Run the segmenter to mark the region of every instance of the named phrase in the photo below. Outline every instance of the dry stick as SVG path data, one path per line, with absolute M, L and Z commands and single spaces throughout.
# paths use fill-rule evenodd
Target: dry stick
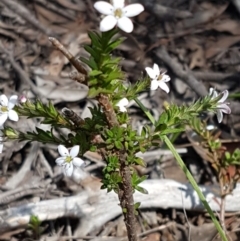
M 87 74 L 88 74 L 86 70 L 83 66 L 81 62 L 72 55 L 57 39 L 53 37 L 49 37 L 49 40 L 52 44 L 54 46 L 60 51 L 62 52 L 62 53 L 70 62 L 76 69 L 79 73 L 80 74 L 82 74 L 82 81 L 79 77 L 75 79 L 79 82 L 87 85 Z
M 46 27 L 48 26 L 43 26 L 33 15 L 29 10 L 22 5 L 17 2 L 19 1 L 7 0 L 1 0 L 2 3 L 6 6 L 12 11 L 20 16 L 24 19 L 26 20 L 36 28 L 40 30 L 42 32 L 48 36 L 50 35 L 54 35 L 54 32 L 50 29 Z

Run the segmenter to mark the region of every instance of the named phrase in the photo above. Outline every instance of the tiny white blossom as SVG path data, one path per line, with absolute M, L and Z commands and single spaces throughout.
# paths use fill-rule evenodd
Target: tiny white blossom
M 161 73 L 158 65 L 154 63 L 153 68 L 147 67 L 145 69 L 147 73 L 152 80 L 151 81 L 151 85 L 150 89 L 152 90 L 156 90 L 158 87 L 165 91 L 167 93 L 169 93 L 169 88 L 166 82 L 170 81 L 170 77 L 164 73 L 167 73 L 165 72 Z
M 224 103 L 227 98 L 229 94 L 227 90 L 226 90 L 222 92 L 223 95 L 221 99 L 219 101 L 218 99 L 217 106 L 217 118 L 219 123 L 221 123 L 223 119 L 223 113 L 230 114 L 231 112 L 231 110 L 229 106 L 228 107 L 228 103 Z M 212 98 L 213 99 L 217 98 L 219 95 L 215 89 L 211 88 L 209 90 L 209 94 Z
M 133 17 L 139 14 L 143 11 L 144 11 L 144 7 L 140 4 L 131 4 L 127 6 L 123 6 L 125 5 L 125 1 L 123 0 L 113 0 L 111 4 L 107 2 L 103 1 L 98 1 L 94 4 L 94 8 L 101 13 L 101 14 L 106 15 L 102 20 L 100 23 L 100 31 L 105 32 L 110 30 L 114 28 L 115 24 L 116 25 L 121 29 L 126 32 L 129 33 L 133 31 L 133 24 L 129 17 Z
M 4 126 L 3 125 L 8 118 L 13 121 L 18 121 L 19 118 L 17 112 L 13 110 L 14 107 L 18 100 L 18 96 L 16 95 L 11 96 L 9 99 L 9 101 L 6 95 L 1 95 L 0 98 L 0 126 Z
M 72 176 L 75 167 L 81 167 L 84 163 L 84 161 L 80 158 L 77 157 L 77 156 L 79 152 L 79 147 L 78 145 L 71 148 L 70 153 L 68 150 L 65 146 L 61 145 L 58 146 L 58 151 L 61 156 L 62 157 L 57 158 L 55 162 L 57 163 L 57 165 L 61 166 L 63 169 L 64 174 L 69 177 Z
M 126 107 L 129 103 L 128 99 L 124 97 L 124 98 L 119 101 L 119 102 L 115 105 L 119 107 L 120 112 L 127 112 L 127 108 Z

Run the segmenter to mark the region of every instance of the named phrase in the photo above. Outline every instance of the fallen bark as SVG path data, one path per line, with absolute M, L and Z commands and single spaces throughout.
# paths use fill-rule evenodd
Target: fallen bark
M 106 190 L 99 190 L 95 191 L 89 190 L 81 192 L 79 195 L 70 197 L 42 201 L 37 203 L 31 203 L 18 207 L 10 208 L 0 212 L 0 233 L 5 232 L 15 228 L 23 227 L 27 225 L 31 215 L 37 216 L 41 221 L 52 220 L 63 217 L 76 217 L 81 218 L 81 227 L 77 230 L 83 234 L 81 235 L 86 235 L 93 230 L 100 227 L 105 223 L 113 219 L 122 213 L 117 196 L 114 192 L 106 193 Z M 188 184 L 183 184 L 170 180 L 163 179 L 165 180 L 146 180 L 142 185 L 150 193 L 147 195 L 136 192 L 134 196 L 136 202 L 141 202 L 141 209 L 149 208 L 175 208 L 180 209 L 184 208 L 188 210 L 204 210 L 203 206 L 192 187 Z M 227 196 L 226 201 L 226 212 L 232 212 L 240 210 L 240 185 L 237 186 L 232 195 Z M 211 187 L 202 187 L 202 190 L 206 197 L 211 207 L 215 211 L 219 211 L 220 208 L 218 204 L 220 200 Z

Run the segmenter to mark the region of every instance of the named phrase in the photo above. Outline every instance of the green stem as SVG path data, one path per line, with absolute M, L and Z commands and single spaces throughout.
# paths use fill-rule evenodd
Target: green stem
M 225 233 L 222 228 L 214 214 L 211 208 L 206 200 L 204 196 L 190 172 L 187 168 L 185 164 L 178 153 L 174 147 L 171 142 L 165 134 L 162 138 L 165 143 L 171 151 L 176 159 L 179 165 L 185 174 L 191 184 L 198 195 L 201 201 L 208 212 L 217 230 L 223 241 L 228 241 L 227 237 L 226 237 Z M 155 121 L 152 115 L 151 114 L 140 101 L 136 98 L 134 99 L 139 106 L 143 111 L 149 119 L 154 126 L 155 122 Z
M 184 172 L 189 181 L 198 195 L 201 201 L 211 217 L 211 218 L 223 241 L 228 241 L 228 240 L 220 224 L 217 219 L 208 203 L 205 198 L 205 197 L 198 186 L 198 185 L 183 161 L 170 141 L 167 136 L 163 136 L 162 138 L 165 143 L 171 151 L 176 159 L 179 165 Z
M 153 125 L 155 125 L 155 121 L 153 116 L 151 114 L 147 109 L 141 102 L 138 98 L 134 98 L 135 101 L 143 111 L 149 119 Z

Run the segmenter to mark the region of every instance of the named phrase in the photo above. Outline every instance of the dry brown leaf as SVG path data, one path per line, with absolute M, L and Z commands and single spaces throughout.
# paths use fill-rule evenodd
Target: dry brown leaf
M 219 53 L 226 50 L 231 46 L 240 41 L 240 36 L 220 36 L 220 38 L 216 41 L 212 41 L 206 49 L 205 52 L 205 58 L 208 59 L 213 57 Z
M 69 62 L 68 61 L 66 57 L 61 53 L 57 50 L 53 50 L 49 57 L 49 62 L 45 67 L 46 70 L 48 71 L 49 75 L 55 76 L 59 76 L 65 63 Z
M 192 18 L 188 18 L 181 21 L 180 24 L 181 28 L 189 28 L 197 26 L 197 25 L 204 24 L 208 22 L 212 21 L 217 18 L 225 11 L 229 4 L 230 3 L 223 4 L 219 6 L 211 4 L 212 3 L 203 3 L 202 6 L 205 9 L 202 9 L 194 14 Z
M 191 59 L 189 68 L 192 69 L 196 67 L 205 67 L 206 63 L 205 57 L 204 55 L 205 53 L 202 47 L 200 46 L 198 46 L 195 51 L 195 52 L 192 53 L 190 57 Z
M 229 19 L 224 19 L 216 22 L 208 26 L 208 29 L 213 29 L 220 32 L 228 32 L 234 35 L 240 35 L 240 22 L 232 19 L 227 18 Z

